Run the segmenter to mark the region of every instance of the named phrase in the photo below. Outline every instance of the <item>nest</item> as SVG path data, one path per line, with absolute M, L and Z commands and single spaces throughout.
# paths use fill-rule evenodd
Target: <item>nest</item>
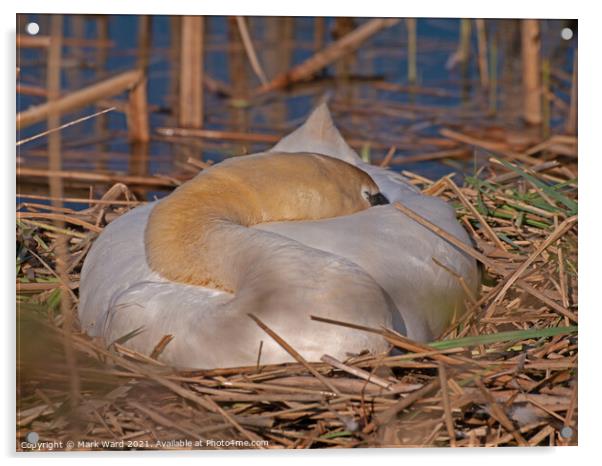
M 196 371 L 176 371 L 157 360 L 168 339 L 159 343 L 151 355 L 138 354 L 117 341 L 109 348 L 81 333 L 74 319 L 80 268 L 88 249 L 104 225 L 138 204 L 124 185 L 115 185 L 102 199 L 81 212 L 28 201 L 17 208 L 17 289 L 18 319 L 17 450 L 27 450 L 31 431 L 38 435 L 37 449 L 89 450 L 247 448 L 327 448 L 413 446 L 502 446 L 569 445 L 577 444 L 577 183 L 569 166 L 494 158 L 473 177 L 466 177 L 461 188 L 449 176 L 433 181 L 405 171 L 405 175 L 426 194 L 439 197 L 456 207 L 458 218 L 474 239 L 475 247 L 460 246 L 484 265 L 481 295 L 474 297 L 455 272 L 441 264 L 466 290 L 467 313 L 457 318 L 441 338 L 430 344 L 418 344 L 388 329 L 359 329 L 380 333 L 398 351 L 394 354 L 359 354 L 342 362 L 326 355 L 317 363 L 309 363 L 296 356 L 298 363 Z M 396 207 L 452 243 L 454 239 L 402 205 Z M 261 321 L 256 322 L 294 356 L 288 344 Z M 64 260 L 60 254 L 59 241 L 64 241 Z M 330 321 L 330 325 L 353 325 Z

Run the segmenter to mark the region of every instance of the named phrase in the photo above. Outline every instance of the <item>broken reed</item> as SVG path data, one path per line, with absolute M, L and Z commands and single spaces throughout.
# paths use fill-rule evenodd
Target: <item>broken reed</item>
M 184 16 L 181 20 L 180 62 L 179 117 L 179 124 L 184 127 L 201 128 L 203 124 L 203 90 L 204 62 L 203 58 L 204 44 L 204 18 L 200 16 Z
M 522 50 L 523 92 L 524 104 L 523 117 L 526 122 L 530 124 L 537 125 L 541 124 L 542 120 L 541 85 L 541 45 L 539 24 L 538 20 L 532 19 L 526 19 L 521 21 L 521 42 Z

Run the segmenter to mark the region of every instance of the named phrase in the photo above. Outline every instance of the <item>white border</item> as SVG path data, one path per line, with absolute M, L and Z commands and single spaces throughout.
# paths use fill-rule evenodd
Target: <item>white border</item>
M 293 452 L 208 452 L 112 454 L 66 454 L 44 455 L 44 461 L 61 464 L 66 461 L 84 461 L 102 465 L 109 457 L 127 459 L 131 464 L 164 463 L 167 458 L 189 461 L 207 461 L 228 464 L 269 464 L 282 463 L 299 464 L 320 458 L 329 461 L 342 458 L 346 464 L 364 464 L 373 457 L 379 461 L 439 461 L 446 465 L 455 464 L 506 464 L 510 461 L 543 461 L 547 464 L 575 463 L 595 455 L 600 427 L 600 403 L 596 396 L 601 389 L 599 353 L 600 299 L 595 292 L 600 268 L 598 232 L 595 221 L 600 217 L 598 202 L 601 171 L 600 111 L 602 107 L 600 84 L 600 17 L 590 2 L 504 0 L 500 2 L 477 2 L 468 0 L 403 2 L 372 0 L 359 3 L 312 0 L 289 2 L 228 0 L 219 2 L 147 0 L 139 3 L 110 0 L 91 2 L 59 0 L 20 0 L 17 5 L 2 3 L 3 70 L 2 74 L 5 110 L 0 113 L 0 123 L 5 149 L 1 157 L 3 166 L 2 201 L 2 277 L 0 281 L 5 304 L 3 311 L 4 320 L 5 368 L 2 400 L 7 408 L 2 424 L 2 444 L 5 455 L 11 464 L 25 456 L 14 454 L 14 370 L 15 366 L 14 307 L 14 199 L 15 183 L 14 152 L 14 123 L 15 95 L 13 67 L 15 58 L 14 42 L 15 12 L 178 14 L 203 14 L 226 15 L 230 14 L 319 16 L 505 17 L 579 18 L 579 95 L 580 205 L 580 305 L 581 309 L 579 379 L 579 448 L 543 449 L 453 450 L 368 450 Z
M 282 2 L 259 0 L 229 0 L 220 2 L 200 1 L 182 1 L 146 0 L 142 2 L 125 2 L 118 0 L 105 0 L 94 3 L 65 0 L 42 1 L 38 0 L 22 0 L 17 8 L 18 12 L 61 13 L 105 13 L 164 14 L 248 15 L 311 16 L 384 16 L 449 17 L 467 17 L 572 18 L 576 17 L 577 5 L 561 1 L 531 2 L 520 0 L 506 0 L 500 4 L 490 5 L 491 2 L 476 2 L 468 0 L 454 1 L 438 1 L 426 0 L 418 2 L 393 2 L 385 0 L 374 0 L 358 2 L 309 0 Z

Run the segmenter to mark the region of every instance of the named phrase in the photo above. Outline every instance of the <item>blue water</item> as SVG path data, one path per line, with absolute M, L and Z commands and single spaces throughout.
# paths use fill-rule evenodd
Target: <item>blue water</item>
M 277 94 L 277 100 L 241 110 L 250 117 L 247 131 L 283 134 L 303 121 L 321 96 L 328 91 L 334 102 L 345 102 L 345 93 L 352 92 L 360 101 L 356 106 L 361 110 L 367 103 L 378 106 L 378 102 L 435 106 L 452 110 L 482 108 L 475 104 L 479 97 L 476 34 L 472 33 L 472 57 L 465 77 L 458 68 L 448 71 L 445 64 L 458 45 L 460 19 L 421 19 L 417 21 L 418 50 L 417 63 L 419 85 L 424 87 L 445 89 L 451 95 L 443 97 L 379 90 L 366 83 L 353 84 L 353 89 L 337 87 L 331 82 L 313 86 L 310 90 L 294 90 L 289 94 Z M 96 122 L 89 121 L 62 131 L 63 148 L 77 145 L 77 151 L 90 151 L 89 159 L 77 160 L 64 158 L 64 169 L 93 170 L 102 169 L 125 174 L 132 172 L 131 159 L 126 156 L 108 156 L 99 161 L 100 153 L 130 154 L 125 116 L 113 111 L 107 117 L 108 133 L 101 147 L 95 140 Z M 407 84 L 406 29 L 403 21 L 398 25 L 381 32 L 366 42 L 357 53 L 350 74 L 360 76 L 376 76 L 390 83 Z M 425 128 L 416 134 L 423 136 L 435 136 L 441 126 L 439 121 L 429 126 L 432 117 L 427 114 L 416 119 L 374 114 L 367 124 L 366 117 L 357 118 L 333 104 L 335 120 L 347 135 L 386 143 L 404 137 L 408 126 L 425 122 Z M 171 22 L 168 16 L 153 16 L 152 21 L 152 42 L 148 75 L 148 99 L 150 105 L 163 109 L 170 108 L 170 74 L 173 64 L 170 58 Z M 131 15 L 115 15 L 109 17 L 109 38 L 116 45 L 107 51 L 106 76 L 136 68 L 139 17 Z M 204 65 L 208 75 L 226 83 L 232 83 L 225 46 L 229 40 L 227 17 L 207 17 L 206 21 L 207 41 Z M 73 62 L 73 47 L 63 46 L 62 89 L 66 92 L 99 81 L 99 75 L 93 66 L 97 52 L 95 48 L 85 48 L 82 63 Z M 560 31 L 565 23 L 559 20 L 542 20 L 543 56 L 554 56 L 556 65 L 567 74 L 571 74 L 572 56 L 577 46 L 577 37 L 564 44 L 560 38 Z M 21 49 L 16 52 L 22 84 L 45 86 L 45 52 L 40 49 Z M 293 45 L 290 51 L 290 66 L 298 64 L 313 55 L 314 18 L 296 18 L 294 22 Z M 205 112 L 207 129 L 238 130 L 232 123 L 233 111 L 224 99 L 206 91 Z M 149 147 L 148 173 L 170 174 L 176 168 L 177 148 L 171 143 L 153 140 Z M 265 18 L 250 18 L 249 25 L 261 62 L 268 65 L 267 55 L 283 44 L 269 41 Z M 425 162 L 392 167 L 413 171 L 434 178 L 463 168 L 436 162 Z M 18 153 L 27 166 L 44 166 L 46 159 L 33 154 L 45 149 L 46 139 L 42 138 L 22 146 Z M 239 153 L 242 145 L 238 143 L 227 143 L 216 149 L 212 143 L 200 154 L 206 160 L 220 161 L 226 153 Z M 150 119 L 151 129 L 174 125 L 173 119 L 165 112 L 153 112 Z M 43 102 L 45 98 L 17 95 L 17 112 Z M 41 25 L 40 35 L 48 34 L 48 18 L 43 15 L 26 15 L 26 22 L 35 21 Z M 97 38 L 96 17 L 90 16 L 85 21 L 85 38 Z M 45 130 L 45 122 L 27 128 L 17 135 L 17 141 Z M 72 114 L 63 116 L 63 123 L 99 110 L 91 106 Z M 64 15 L 64 35 L 71 38 L 74 33 L 73 16 Z M 247 63 L 246 76 L 249 90 L 260 84 Z M 503 54 L 509 44 L 499 43 L 500 55 L 498 66 L 500 73 L 509 58 Z M 330 31 L 334 23 L 334 18 L 325 18 L 325 42 L 331 42 Z M 489 36 L 504 26 L 500 21 L 488 20 Z M 429 152 L 437 148 L 398 150 L 397 155 Z M 387 149 L 369 149 L 372 159 L 382 158 Z M 267 145 L 247 144 L 246 151 L 262 150 Z M 327 67 L 323 75 L 336 76 L 336 65 Z M 562 124 L 561 116 L 554 114 L 552 126 Z M 271 110 L 278 105 L 284 105 L 284 112 L 278 113 Z M 463 87 L 468 82 L 469 93 L 463 96 Z M 504 107 L 504 101 L 500 97 L 500 112 Z M 473 117 L 470 123 L 483 123 Z M 487 123 L 496 124 L 495 117 Z M 366 19 L 356 19 L 358 25 Z M 148 196 L 163 194 L 151 192 Z

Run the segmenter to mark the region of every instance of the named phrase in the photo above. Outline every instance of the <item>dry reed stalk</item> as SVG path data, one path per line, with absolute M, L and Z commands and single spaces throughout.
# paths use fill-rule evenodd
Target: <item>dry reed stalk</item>
M 142 404 L 136 401 L 130 401 L 129 404 L 136 409 L 143 413 L 156 423 L 162 426 L 173 429 L 180 432 L 185 435 L 189 436 L 191 438 L 199 437 L 198 432 L 191 431 L 189 428 L 184 428 L 180 426 L 180 423 L 171 420 L 159 413 L 148 408 Z
M 226 131 L 202 129 L 184 128 L 168 128 L 160 127 L 155 130 L 160 135 L 168 137 L 197 138 L 216 140 L 222 140 L 272 144 L 278 142 L 282 137 L 282 135 L 274 134 L 256 133 L 233 131 Z M 367 145 L 375 149 L 389 149 L 391 145 L 370 141 L 351 138 L 346 141 L 354 148 L 361 148 Z
M 528 124 L 537 125 L 541 124 L 542 120 L 541 89 L 541 59 L 540 52 L 541 46 L 539 22 L 534 19 L 523 19 L 521 22 L 523 89 L 523 118 Z
M 141 78 L 129 92 L 127 113 L 128 129 L 128 135 L 131 142 L 144 143 L 150 141 L 149 115 L 147 103 L 147 82 L 146 78 Z
M 182 20 L 181 33 L 181 41 L 179 103 L 179 124 L 186 127 L 199 128 L 203 126 L 204 115 L 203 110 L 203 100 L 204 50 L 204 18 L 200 16 L 184 16 Z
M 317 52 L 324 47 L 326 27 L 325 26 L 325 17 L 314 17 L 314 31 L 313 46 L 313 50 Z
M 173 125 L 177 125 L 178 117 L 180 113 L 179 106 L 180 102 L 179 95 L 180 77 L 181 43 L 182 35 L 181 28 L 183 16 L 170 15 L 169 32 L 170 32 L 169 41 L 169 50 L 168 59 L 170 63 L 169 72 L 169 86 L 168 94 L 172 109 L 171 116 L 168 121 Z
M 132 88 L 143 78 L 142 72 L 136 70 L 123 73 L 114 77 L 66 95 L 52 102 L 48 102 L 28 109 L 17 114 L 16 121 L 18 130 L 21 130 L 33 124 L 37 123 L 46 119 L 52 111 L 60 115 L 76 110 L 104 98 L 110 97 Z
M 233 98 L 245 101 L 249 100 L 249 80 L 247 62 L 245 55 L 243 41 L 235 17 L 228 17 L 228 45 L 227 49 L 228 57 L 228 73 L 231 78 L 231 82 L 233 93 Z M 248 131 L 249 123 L 249 114 L 242 108 L 231 107 L 230 112 L 230 119 L 235 124 L 229 123 L 227 124 L 237 131 L 244 132 Z M 239 144 L 237 148 L 238 153 L 248 153 L 248 149 L 247 145 Z
M 519 173 L 513 172 L 495 176 L 488 181 L 493 183 L 500 184 L 505 183 L 521 176 Z M 554 161 L 543 162 L 533 166 L 529 169 L 534 173 L 541 172 L 549 169 L 558 167 L 560 165 L 558 161 L 552 160 Z M 529 155 L 529 151 L 526 151 L 527 155 Z
M 72 121 L 54 128 L 42 132 L 30 137 L 17 141 L 16 145 L 17 147 L 21 145 L 32 141 L 47 135 L 56 131 L 60 131 L 66 128 L 83 122 L 101 115 L 103 115 L 112 111 L 115 110 L 115 107 L 111 107 L 95 113 Z
M 346 84 L 350 82 L 351 69 L 356 59 L 355 54 L 347 54 L 334 62 L 335 70 L 335 82 L 338 82 L 340 85 L 345 86 L 343 91 L 344 99 L 350 101 L 352 98 L 352 92 Z M 345 36 L 354 31 L 357 26 L 354 18 L 342 16 L 344 17 L 336 17 L 330 32 L 332 38 L 337 40 Z
M 498 89 L 498 36 L 496 33 L 491 40 L 490 51 L 490 61 L 489 84 L 489 91 L 488 95 L 489 105 L 488 111 L 490 115 L 495 115 L 497 111 Z
M 578 55 L 576 49 L 574 53 L 573 64 L 573 68 L 571 82 L 570 104 L 569 111 L 565 127 L 566 132 L 570 134 L 576 134 L 577 130 L 577 115 L 578 75 Z
M 464 101 L 468 100 L 470 93 L 470 74 L 471 42 L 471 31 L 472 27 L 470 19 L 461 19 L 460 26 L 460 41 L 458 53 L 462 69 L 462 79 L 463 83 L 462 88 L 462 97 Z
M 255 323 L 271 337 L 288 353 L 296 360 L 306 368 L 320 380 L 327 388 L 331 390 L 333 394 L 340 394 L 337 388 L 333 385 L 311 366 L 309 364 L 302 356 L 274 331 L 253 314 L 248 314 L 251 319 L 255 321 Z
M 58 277 L 63 286 L 60 287 L 60 307 L 63 320 L 63 344 L 69 375 L 70 398 L 69 403 L 72 410 L 79 404 L 80 394 L 80 380 L 77 368 L 77 362 L 72 340 L 73 310 L 73 304 L 71 300 L 71 290 L 64 285 L 70 281 L 66 271 L 68 257 L 66 236 L 58 236 L 55 245 Z M 63 16 L 55 14 L 51 16 L 51 29 L 50 44 L 48 48 L 47 73 L 48 99 L 50 103 L 55 102 L 59 98 L 61 82 L 61 68 L 63 25 Z M 47 127 L 52 132 L 48 137 L 49 170 L 57 171 L 61 169 L 61 140 L 60 133 L 56 130 L 60 125 L 60 113 L 55 109 L 48 113 Z M 50 195 L 56 198 L 62 197 L 63 193 L 62 179 L 58 177 L 50 177 L 49 181 L 50 189 Z M 45 214 L 51 215 L 57 228 L 65 228 L 60 214 Z M 61 201 L 55 200 L 52 205 L 56 208 L 62 208 Z
M 199 396 L 188 390 L 184 389 L 178 385 L 168 380 L 164 377 L 142 368 L 132 363 L 126 361 L 122 358 L 120 358 L 107 351 L 103 354 L 110 358 L 121 366 L 133 372 L 137 372 L 145 376 L 150 379 L 155 381 L 186 399 L 193 402 L 210 411 L 219 413 L 230 423 L 246 437 L 251 441 L 258 440 L 258 437 L 248 431 L 241 426 L 239 422 L 221 408 L 212 400 L 205 396 Z
M 336 368 L 354 375 L 369 382 L 373 383 L 383 388 L 389 389 L 393 383 L 360 369 L 344 364 L 336 359 L 326 354 L 321 357 L 321 361 L 331 365 Z
M 393 206 L 411 218 L 432 231 L 485 265 L 503 276 L 508 274 L 507 268 L 466 245 L 464 243 L 417 214 L 410 209 L 397 202 Z M 550 299 L 523 280 L 517 278 L 515 282 L 519 287 L 565 316 L 576 322 L 576 318 L 575 314 L 561 306 L 557 303 Z M 490 312 L 495 308 L 491 307 Z
M 514 438 L 520 446 L 528 446 L 527 442 L 518 430 L 516 430 L 512 422 L 508 417 L 503 408 L 495 399 L 489 391 L 481 381 L 477 380 L 476 382 L 477 386 L 487 399 L 491 410 L 491 414 Z
M 17 167 L 17 177 L 23 177 L 46 178 L 57 177 L 61 179 L 79 181 L 93 183 L 120 183 L 144 186 L 155 186 L 174 187 L 181 183 L 181 181 L 170 177 L 148 176 L 136 176 L 82 172 L 78 171 L 54 170 L 51 171 L 47 170 L 22 167 Z M 60 196 L 52 196 L 56 198 L 60 198 Z
M 556 244 L 556 247 L 558 251 L 558 270 L 560 287 L 561 291 L 562 303 L 565 308 L 569 308 L 570 304 L 568 297 L 568 288 L 567 279 L 564 261 L 564 250 L 559 240 Z
M 406 22 L 408 46 L 408 51 L 407 78 L 409 84 L 414 85 L 417 83 L 417 61 L 416 57 L 417 53 L 417 43 L 416 22 L 416 18 L 406 18 Z
M 39 292 L 54 289 L 63 285 L 60 283 L 24 283 L 16 282 L 16 289 L 17 293 L 26 292 Z M 76 288 L 77 284 L 71 282 L 71 289 Z
M 506 246 L 502 242 L 495 233 L 491 227 L 472 204 L 468 201 L 456 184 L 453 181 L 450 177 L 446 178 L 448 185 L 460 200 L 462 203 L 472 214 L 477 219 L 487 235 L 497 246 L 500 250 L 506 252 L 507 250 Z
M 577 410 L 578 388 L 578 380 L 576 379 L 573 384 L 569 405 L 566 411 L 566 415 L 563 424 L 563 428 L 572 428 L 575 424 L 574 417 Z M 568 444 L 570 439 L 575 436 L 574 432 L 569 438 L 567 438 L 565 443 Z
M 375 421 L 367 425 L 363 430 L 364 433 L 368 433 L 379 425 L 387 424 L 399 413 L 413 404 L 436 390 L 440 387 L 440 378 L 435 378 L 426 385 L 394 404 L 375 416 Z
M 278 75 L 268 83 L 260 87 L 256 93 L 262 94 L 279 89 L 300 81 L 308 79 L 318 71 L 357 49 L 362 43 L 375 34 L 382 30 L 393 26 L 400 21 L 397 19 L 372 19 L 360 26 L 352 32 L 346 35 L 287 72 Z
M 146 75 L 146 70 L 148 66 L 150 57 L 150 51 L 152 40 L 152 18 L 148 15 L 140 15 L 138 21 L 138 49 L 137 68 L 142 70 Z
M 401 156 L 392 160 L 392 164 L 406 164 L 452 158 L 459 158 L 466 157 L 471 155 L 471 151 L 467 149 L 461 148 L 459 149 L 453 149 L 424 153 L 415 154 L 407 156 Z
M 360 394 L 383 396 L 392 396 L 399 393 L 408 393 L 420 388 L 423 385 L 417 384 L 409 384 L 381 378 L 373 373 L 360 369 L 357 367 L 341 363 L 340 370 L 357 378 L 340 376 L 335 378 L 331 378 L 332 383 L 342 392 L 351 395 L 362 395 Z M 270 378 L 273 384 L 298 387 L 304 387 L 312 389 L 323 388 L 323 384 L 313 377 L 305 376 L 285 376 Z M 366 384 L 367 377 L 375 384 Z M 383 391 L 384 385 L 389 386 L 387 392 Z
M 394 156 L 396 151 L 396 146 L 391 146 L 385 157 L 378 166 L 383 167 L 388 167 L 393 159 Z
M 529 446 L 535 446 L 537 445 L 547 437 L 554 434 L 555 433 L 555 429 L 548 425 L 544 427 L 541 430 L 529 440 Z
M 253 70 L 261 83 L 262 86 L 266 86 L 268 82 L 266 75 L 259 61 L 244 17 L 240 16 L 236 16 L 236 20 L 242 41 L 249 61 Z
M 109 17 L 105 15 L 99 15 L 96 19 L 95 23 L 96 23 L 97 38 L 96 40 L 103 43 L 108 41 L 109 33 Z M 96 61 L 97 71 L 100 78 L 104 78 L 106 75 L 106 64 L 108 57 L 108 52 L 107 48 L 99 47 L 96 52 Z
M 72 237 L 79 238 L 85 240 L 87 239 L 87 235 L 77 231 L 69 230 L 64 228 L 60 228 L 50 224 L 28 220 L 23 220 L 20 222 L 26 226 L 36 228 L 40 228 L 48 232 L 48 234 L 54 234 L 54 238 L 55 237 L 61 234 L 66 236 L 67 238 Z
M 265 75 L 272 76 L 290 68 L 293 53 L 296 43 L 294 38 L 295 18 L 289 17 L 279 18 L 277 17 L 263 18 L 262 30 L 264 28 L 262 42 L 268 46 L 264 46 L 261 54 L 264 67 Z M 278 99 L 269 106 L 266 112 L 266 118 L 270 123 L 278 125 L 282 122 L 287 120 L 287 106 L 285 100 Z M 260 22 L 259 18 L 252 21 Z M 272 46 L 272 44 L 278 44 L 278 46 Z
M 74 283 L 68 281 L 69 279 L 65 273 L 60 274 L 58 270 L 60 266 L 57 261 L 57 269 L 56 271 L 41 257 L 34 252 L 30 251 L 31 253 L 54 278 L 56 278 L 60 286 L 61 306 L 62 304 L 62 295 L 65 291 L 68 295 L 68 300 L 73 299 L 69 302 L 77 303 L 78 301 L 77 297 L 72 290 L 76 287 Z M 73 390 L 79 383 L 78 375 L 74 376 L 71 371 L 74 367 L 69 367 L 70 396 L 69 401 L 71 405 L 79 396 L 79 390 L 77 395 L 73 398 Z M 69 340 L 66 340 L 64 327 L 61 327 L 60 332 L 67 363 L 75 362 L 68 359 L 75 354 L 69 355 L 70 348 L 67 347 Z M 62 323 L 61 321 L 57 322 L 64 325 L 65 316 L 61 315 Z
M 274 384 L 266 382 L 256 383 L 252 383 L 232 381 L 225 381 L 222 385 L 229 387 L 247 389 L 259 392 L 264 393 L 268 396 L 279 393 L 287 393 L 309 395 L 316 395 L 318 400 L 321 397 L 332 397 L 331 389 L 325 390 L 322 383 L 320 383 L 320 387 L 316 390 L 309 388 L 303 388 L 287 385 L 283 386 L 279 384 L 275 383 Z M 337 389 L 339 387 L 346 388 L 345 384 L 339 381 Z M 347 393 L 344 394 L 353 400 L 354 395 Z M 335 386 L 334 382 L 332 385 Z
M 472 291 L 468 286 L 465 279 L 461 275 L 433 257 L 432 259 L 437 265 L 441 267 L 456 278 L 465 292 L 466 296 L 469 300 L 473 306 L 477 305 L 477 300 Z
M 390 343 L 395 346 L 402 349 L 419 354 L 421 356 L 428 357 L 454 366 L 464 364 L 465 360 L 455 357 L 447 356 L 444 351 L 436 350 L 424 344 L 411 340 L 400 334 L 390 329 L 377 329 L 351 323 L 312 315 L 309 317 L 313 320 L 354 329 L 382 335 Z
M 426 219 L 410 209 L 398 202 L 394 203 L 395 208 L 438 235 L 485 265 L 490 267 L 495 270 L 505 273 L 506 271 L 505 267 L 499 265 L 489 258 L 472 248 Z
M 528 149 L 524 154 L 531 155 L 544 150 L 553 151 L 562 155 L 577 157 L 576 145 L 577 147 L 577 138 L 573 136 L 555 135 L 548 139 Z M 558 149 L 564 146 L 564 148 L 558 151 Z
M 42 35 L 33 36 L 20 34 L 17 34 L 16 43 L 17 48 L 48 48 L 51 44 L 51 37 Z M 115 44 L 112 40 L 73 38 L 66 37 L 61 40 L 65 46 L 103 48 L 111 48 L 115 46 Z
M 62 229 L 64 226 L 64 222 L 72 223 L 72 224 L 81 226 L 97 233 L 100 233 L 103 229 L 96 226 L 75 217 L 67 215 L 56 214 L 52 213 L 39 213 L 21 212 L 17 212 L 16 217 L 18 219 L 37 218 L 41 218 L 58 221 L 57 223 Z M 55 201 L 56 203 L 61 202 L 59 201 Z
M 486 32 L 486 25 L 484 19 L 475 19 L 475 23 L 477 36 L 478 54 L 478 60 L 480 79 L 481 86 L 483 90 L 487 90 L 489 86 L 489 66 L 487 56 L 487 49 L 488 51 Z
M 128 161 L 132 155 L 130 152 L 119 152 L 107 150 L 106 151 L 88 150 L 77 150 L 65 149 L 62 154 L 64 160 L 76 163 L 85 162 L 92 158 L 103 161 L 108 161 L 112 160 L 124 162 Z M 24 160 L 28 161 L 36 159 L 43 159 L 45 155 L 44 149 L 35 147 L 27 150 L 27 154 Z M 109 139 L 104 138 L 94 139 L 84 141 L 86 145 L 91 144 L 97 145 L 106 143 Z M 169 161 L 169 156 L 157 156 L 156 161 L 163 162 Z M 127 133 L 120 133 L 119 136 L 127 137 Z M 18 162 L 22 164 L 23 162 Z
M 439 362 L 438 366 L 439 382 L 441 389 L 441 396 L 444 413 L 444 417 L 446 428 L 448 432 L 451 447 L 456 447 L 456 434 L 454 428 L 453 420 L 448 389 L 448 384 L 447 371 L 443 363 Z
M 541 132 L 544 139 L 550 136 L 551 118 L 551 109 L 550 100 L 552 99 L 550 89 L 550 62 L 548 58 L 543 58 L 541 66 L 541 71 L 542 75 L 541 80 L 541 104 L 542 126 Z
M 20 193 L 19 196 L 22 199 L 34 199 L 50 201 L 57 200 L 61 201 L 63 203 L 80 203 L 95 204 L 116 205 L 133 206 L 143 204 L 146 202 L 144 201 L 128 200 L 124 200 L 110 199 L 112 200 L 100 199 L 81 198 L 63 197 L 57 198 L 50 196 L 39 195 L 33 194 L 26 194 Z
M 465 134 L 446 128 L 442 128 L 439 132 L 442 136 L 460 142 L 490 151 L 499 153 L 511 159 L 516 159 L 531 165 L 540 163 L 540 160 L 537 159 L 524 154 L 518 153 L 508 149 L 507 144 L 503 143 L 489 141 L 469 136 Z
M 185 161 L 189 164 L 198 169 L 204 169 L 208 168 L 212 165 L 211 164 L 195 158 L 191 157 L 190 157 Z
M 17 94 L 27 95 L 41 97 L 47 97 L 48 95 L 47 89 L 41 87 L 29 85 L 21 84 L 16 84 L 16 90 Z
M 576 216 L 565 219 L 548 238 L 529 256 L 527 260 L 523 262 L 519 268 L 515 270 L 513 274 L 508 279 L 498 294 L 494 301 L 497 305 L 502 301 L 505 294 L 524 272 L 543 252 L 547 248 L 571 229 L 577 221 L 578 217 Z
M 202 129 L 176 128 L 157 128 L 157 134 L 168 136 L 189 137 L 201 138 L 221 140 L 222 139 L 234 141 L 238 141 L 258 143 L 276 143 L 281 137 L 275 134 L 249 133 L 230 131 L 225 131 Z
M 69 83 L 69 87 L 80 88 L 82 80 L 82 67 L 85 62 L 85 53 L 82 47 L 70 46 L 66 55 L 69 54 L 78 66 L 66 70 L 67 79 Z M 78 39 L 85 38 L 85 31 L 86 21 L 83 16 L 76 15 L 69 17 L 70 28 L 71 30 L 70 35 Z
M 455 98 L 459 96 L 454 92 L 443 88 L 435 87 L 429 87 L 417 85 L 402 85 L 397 83 L 382 81 L 376 81 L 370 85 L 376 89 L 379 89 L 400 92 L 405 92 L 414 94 L 446 98 Z
M 449 356 L 438 350 L 433 350 L 433 348 L 424 344 L 417 342 L 397 333 L 390 329 L 386 329 L 384 333 L 385 338 L 392 344 L 397 347 L 404 350 L 426 356 L 440 362 L 455 366 L 464 365 L 466 361 L 459 356 Z

